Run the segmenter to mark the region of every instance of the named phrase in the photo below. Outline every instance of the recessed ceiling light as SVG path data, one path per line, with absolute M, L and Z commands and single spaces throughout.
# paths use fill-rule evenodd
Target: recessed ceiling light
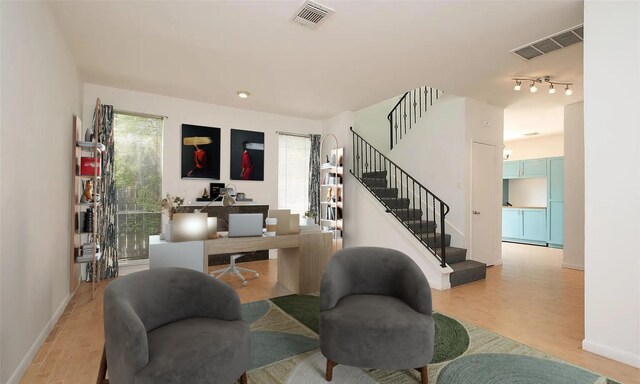
M 249 97 L 250 95 L 250 93 L 245 91 L 238 91 L 237 94 L 239 97 L 245 99 Z

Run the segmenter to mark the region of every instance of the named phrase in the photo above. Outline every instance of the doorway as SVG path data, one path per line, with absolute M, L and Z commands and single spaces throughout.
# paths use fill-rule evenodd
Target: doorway
M 472 187 L 471 204 L 471 235 L 472 240 L 471 249 L 471 259 L 485 263 L 489 266 L 495 264 L 496 244 L 497 222 L 496 211 L 496 165 L 496 146 L 488 144 L 473 142 L 472 147 L 472 176 L 471 183 Z

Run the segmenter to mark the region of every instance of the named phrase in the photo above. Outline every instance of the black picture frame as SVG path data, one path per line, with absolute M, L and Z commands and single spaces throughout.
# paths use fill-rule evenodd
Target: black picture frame
M 211 127 L 186 124 L 182 124 L 181 143 L 181 179 L 209 179 L 220 180 L 220 173 L 221 129 L 216 127 Z
M 265 155 L 264 136 L 264 132 L 231 129 L 230 167 L 230 180 L 243 180 L 264 181 L 264 161 Z M 242 168 L 249 161 L 250 168 Z

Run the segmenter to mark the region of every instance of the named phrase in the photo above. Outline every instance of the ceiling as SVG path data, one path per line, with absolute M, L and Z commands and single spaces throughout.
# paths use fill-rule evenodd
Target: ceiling
M 69 43 L 84 81 L 94 83 L 235 107 L 317 119 L 330 117 L 347 110 L 355 111 L 423 84 L 439 88 L 450 94 L 475 98 L 495 105 L 544 108 L 582 101 L 582 43 L 526 62 L 507 51 L 582 23 L 583 19 L 583 1 L 319 1 L 335 10 L 315 31 L 289 21 L 302 1 L 100 1 L 54 1 L 50 2 Z M 539 93 L 513 92 L 513 75 L 528 76 L 551 75 L 555 80 L 575 82 L 574 95 L 569 97 L 560 92 L 548 96 L 542 87 Z M 235 93 L 240 90 L 250 91 L 250 99 L 239 99 Z

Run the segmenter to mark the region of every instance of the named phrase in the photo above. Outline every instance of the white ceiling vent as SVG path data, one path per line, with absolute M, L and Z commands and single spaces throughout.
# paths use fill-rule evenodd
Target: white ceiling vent
M 335 11 L 334 10 L 310 0 L 304 2 L 294 14 L 291 20 L 311 28 L 314 28 L 328 16 Z
M 527 61 L 539 56 L 544 55 L 559 49 L 565 48 L 569 46 L 583 41 L 583 26 L 582 24 L 566 30 L 545 38 L 533 42 L 512 50 L 510 52 Z

